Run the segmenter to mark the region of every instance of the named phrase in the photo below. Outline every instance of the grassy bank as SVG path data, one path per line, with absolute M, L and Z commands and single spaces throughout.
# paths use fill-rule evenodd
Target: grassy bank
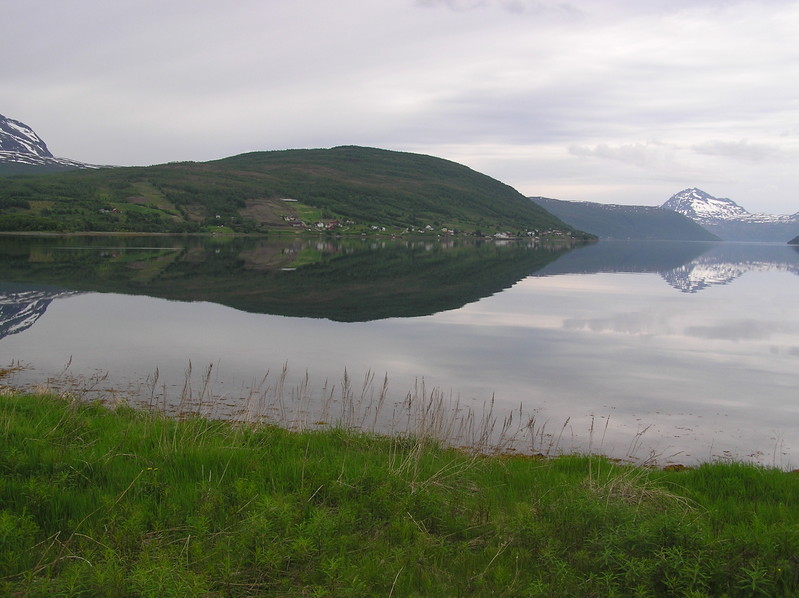
M 193 418 L 181 421 L 123 407 L 114 409 L 56 397 L 7 394 L 0 396 L 0 595 L 38 596 L 248 596 L 795 596 L 799 591 L 799 476 L 732 462 L 674 471 L 644 469 L 584 456 L 539 460 L 520 457 L 470 455 L 410 437 L 389 438 L 341 431 L 290 432 L 277 427 L 244 425 Z

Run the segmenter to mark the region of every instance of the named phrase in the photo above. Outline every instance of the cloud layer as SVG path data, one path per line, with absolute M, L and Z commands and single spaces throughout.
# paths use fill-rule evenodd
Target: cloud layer
M 0 39 L 3 56 L 0 112 L 33 126 L 56 155 L 97 163 L 135 165 L 180 160 L 207 160 L 252 150 L 356 144 L 427 153 L 459 161 L 509 183 L 525 194 L 594 201 L 656 205 L 684 187 L 697 186 L 716 196 L 730 197 L 752 212 L 793 213 L 797 211 L 799 140 L 799 1 L 596 0 L 586 3 L 537 0 L 391 0 L 322 2 L 315 0 L 220 3 L 203 0 L 141 0 L 52 2 L 33 0 L 4 8 Z

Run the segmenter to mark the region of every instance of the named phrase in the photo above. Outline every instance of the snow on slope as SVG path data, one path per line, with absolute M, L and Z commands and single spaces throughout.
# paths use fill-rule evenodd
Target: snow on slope
M 711 224 L 736 221 L 740 222 L 763 223 L 784 223 L 799 222 L 799 212 L 792 215 L 774 215 L 758 213 L 750 213 L 732 200 L 725 198 L 716 198 L 697 188 L 690 188 L 681 191 L 670 198 L 660 207 L 681 213 L 701 224 Z
M 12 152 L 34 156 L 41 158 L 53 158 L 52 154 L 47 147 L 45 143 L 30 127 L 19 121 L 0 115 L 0 151 L 4 152 Z
M 43 140 L 27 125 L 19 121 L 0 115 L 0 164 L 24 165 L 29 166 L 58 166 L 66 168 L 96 168 L 98 167 L 73 160 L 54 157 Z

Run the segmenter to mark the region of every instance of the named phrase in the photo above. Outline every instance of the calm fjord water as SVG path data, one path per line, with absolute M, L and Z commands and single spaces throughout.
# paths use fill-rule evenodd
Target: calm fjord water
M 314 239 L 300 240 L 103 237 L 44 238 L 1 237 L 0 246 L 0 368 L 23 365 L 0 382 L 25 388 L 45 384 L 94 396 L 99 393 L 145 401 L 173 401 L 181 395 L 190 363 L 192 391 L 203 393 L 203 375 L 212 365 L 206 393 L 220 417 L 244 407 L 253 389 L 276 384 L 287 365 L 286 399 L 309 398 L 304 408 L 340 385 L 345 372 L 356 388 L 371 371 L 378 387 L 388 376 L 390 412 L 415 388 L 435 389 L 480 415 L 493 400 L 494 413 L 536 418 L 532 436 L 521 441 L 518 450 L 595 451 L 617 457 L 687 463 L 722 458 L 750 460 L 781 467 L 799 466 L 799 251 L 786 245 L 606 242 L 578 247 L 445 240 L 397 241 Z M 157 385 L 144 383 L 158 371 Z

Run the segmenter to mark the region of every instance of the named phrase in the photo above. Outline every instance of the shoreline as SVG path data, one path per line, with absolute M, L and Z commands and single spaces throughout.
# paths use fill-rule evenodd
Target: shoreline
M 775 452 L 770 464 L 763 454 L 734 454 L 727 451 L 706 457 L 677 458 L 685 452 L 671 445 L 668 455 L 654 451 L 646 435 L 651 425 L 629 432 L 625 450 L 614 449 L 604 450 L 606 432 L 598 429 L 604 418 L 606 429 L 611 417 L 586 416 L 582 418 L 588 436 L 575 433 L 572 427 L 580 418 L 569 416 L 559 425 L 537 420 L 537 407 L 529 417 L 518 408 L 509 413 L 494 407 L 493 402 L 469 406 L 438 388 L 409 390 L 402 401 L 392 400 L 388 392 L 388 377 L 381 388 L 364 385 L 358 397 L 347 377 L 340 382 L 341 396 L 324 395 L 324 390 L 309 387 L 308 378 L 297 386 L 288 382 L 287 364 L 273 386 L 249 389 L 249 396 L 233 401 L 233 394 L 216 395 L 211 366 L 201 373 L 192 373 L 190 362 L 182 382 L 174 381 L 168 386 L 160 379 L 158 370 L 143 380 L 129 381 L 126 388 L 106 385 L 108 373 L 96 372 L 90 376 L 67 375 L 68 363 L 59 376 L 48 376 L 44 382 L 14 383 L 13 375 L 33 369 L 30 365 L 13 364 L 0 368 L 0 393 L 27 394 L 59 397 L 86 403 L 96 403 L 112 409 L 123 405 L 142 412 L 156 412 L 173 419 L 197 418 L 240 425 L 273 425 L 292 432 L 321 431 L 340 428 L 357 433 L 369 433 L 388 438 L 421 432 L 447 448 L 491 456 L 539 460 L 563 457 L 595 457 L 630 466 L 669 471 L 679 471 L 716 463 L 735 463 L 799 473 L 793 465 L 779 466 Z M 386 415 L 391 405 L 405 409 L 403 418 Z M 665 437 L 661 435 L 652 441 L 662 443 Z M 680 438 L 676 429 L 672 441 Z

